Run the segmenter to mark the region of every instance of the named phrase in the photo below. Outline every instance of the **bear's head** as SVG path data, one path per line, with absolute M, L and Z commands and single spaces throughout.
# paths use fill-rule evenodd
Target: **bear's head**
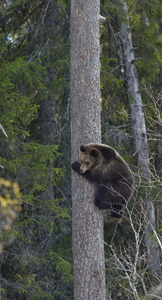
M 82 145 L 80 148 L 80 158 L 81 164 L 80 169 L 80 173 L 84 173 L 88 170 L 89 170 L 98 166 L 102 158 L 101 155 L 100 151 L 99 151 L 93 147 L 89 144 L 90 145 Z

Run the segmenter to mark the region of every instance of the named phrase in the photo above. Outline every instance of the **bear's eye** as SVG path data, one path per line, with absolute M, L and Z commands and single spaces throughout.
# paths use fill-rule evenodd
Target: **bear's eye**
M 85 162 L 85 163 L 87 167 L 90 163 L 91 162 Z

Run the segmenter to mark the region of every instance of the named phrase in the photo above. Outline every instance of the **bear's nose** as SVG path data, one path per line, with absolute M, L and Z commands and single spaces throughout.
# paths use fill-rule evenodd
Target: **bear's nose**
M 83 173 L 83 170 L 81 168 L 79 172 L 82 173 Z

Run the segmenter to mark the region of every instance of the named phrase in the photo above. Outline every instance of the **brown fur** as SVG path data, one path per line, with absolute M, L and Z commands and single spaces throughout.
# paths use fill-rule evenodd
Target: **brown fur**
M 100 144 L 89 144 L 80 146 L 80 162 L 74 162 L 72 165 L 73 170 L 77 172 L 91 182 L 95 183 L 96 187 L 96 191 L 95 204 L 99 209 L 110 209 L 112 219 L 118 222 L 122 217 L 122 212 L 123 208 L 131 197 L 133 190 L 134 182 L 132 173 L 126 162 L 123 159 L 113 148 L 106 145 Z

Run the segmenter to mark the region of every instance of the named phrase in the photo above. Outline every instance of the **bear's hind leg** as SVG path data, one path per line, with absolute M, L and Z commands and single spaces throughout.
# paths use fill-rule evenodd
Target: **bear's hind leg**
M 101 201 L 99 197 L 96 196 L 94 200 L 94 204 L 96 205 L 98 209 L 104 209 L 104 208 Z
M 95 205 L 99 208 L 97 209 L 103 209 L 101 210 L 108 209 L 110 208 L 110 204 L 108 203 L 106 199 L 107 197 L 107 188 L 103 186 L 99 185 L 101 186 L 97 186 L 96 191 L 96 195 L 94 201 Z
M 119 223 L 122 221 L 122 214 L 123 206 L 121 205 L 117 205 L 113 204 L 115 205 L 111 205 L 110 211 L 111 215 L 110 213 L 110 219 L 111 217 L 112 221 Z

